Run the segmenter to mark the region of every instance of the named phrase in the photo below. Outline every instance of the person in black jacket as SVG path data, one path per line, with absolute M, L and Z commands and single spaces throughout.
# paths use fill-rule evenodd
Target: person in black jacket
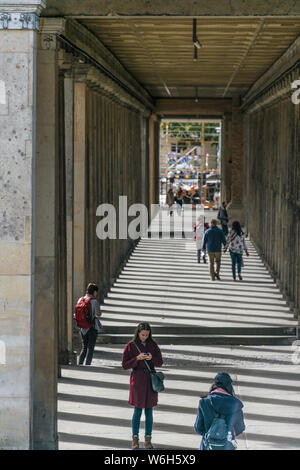
M 243 408 L 242 402 L 234 396 L 234 392 L 230 375 L 225 372 L 221 372 L 216 375 L 213 384 L 208 395 L 200 399 L 197 416 L 194 428 L 197 433 L 203 436 L 207 433 L 217 413 L 225 415 L 228 428 L 231 432 L 234 439 L 245 430 L 245 426 L 242 408 Z M 231 441 L 228 444 L 228 450 L 234 450 L 235 448 Z M 200 450 L 205 450 L 203 438 L 201 442 Z
M 217 217 L 221 224 L 224 235 L 227 236 L 228 234 L 228 229 L 229 217 L 227 211 L 230 205 L 230 203 L 227 205 L 225 201 L 221 203 L 223 204 L 219 210 L 218 215 Z

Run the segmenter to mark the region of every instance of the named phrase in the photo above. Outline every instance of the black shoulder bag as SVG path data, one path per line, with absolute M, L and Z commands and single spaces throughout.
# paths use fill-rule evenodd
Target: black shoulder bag
M 164 383 L 164 374 L 161 372 L 153 372 L 150 367 L 146 360 L 144 360 L 144 362 L 150 374 L 152 389 L 155 392 L 161 392 L 165 390 Z M 141 352 L 135 342 L 134 344 L 141 355 Z

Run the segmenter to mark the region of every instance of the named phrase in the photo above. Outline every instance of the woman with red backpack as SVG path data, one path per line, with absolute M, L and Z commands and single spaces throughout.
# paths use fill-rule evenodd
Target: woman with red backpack
M 98 295 L 98 286 L 89 282 L 85 296 L 80 298 L 77 303 L 75 309 L 75 315 L 76 324 L 80 329 L 80 333 L 82 340 L 82 350 L 79 356 L 79 365 L 83 365 L 85 358 L 86 360 L 85 365 L 91 365 L 95 346 L 98 334 L 101 328 L 101 323 L 99 319 L 102 314 L 100 310 L 100 306 L 97 299 Z

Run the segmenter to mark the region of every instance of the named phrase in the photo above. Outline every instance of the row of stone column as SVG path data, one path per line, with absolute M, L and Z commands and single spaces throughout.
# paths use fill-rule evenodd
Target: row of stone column
M 36 227 L 35 278 L 34 383 L 33 439 L 35 448 L 56 447 L 56 389 L 59 366 L 76 360 L 76 351 L 80 346 L 72 315 L 76 301 L 84 293 L 88 281 L 100 285 L 100 300 L 104 298 L 137 241 L 127 238 L 126 227 L 122 227 L 124 236 L 119 240 L 119 196 L 127 196 L 128 207 L 134 203 L 149 203 L 148 113 L 132 99 L 118 94 L 118 86 L 110 81 L 93 66 L 62 50 L 58 39 L 51 40 L 51 46 L 39 36 L 37 62 L 37 159 L 35 171 L 36 191 L 36 204 L 35 209 Z M 97 209 L 100 204 L 111 204 L 116 210 L 116 239 L 99 240 L 96 231 L 98 221 Z
M 246 170 L 245 177 L 245 210 L 248 230 L 252 239 L 255 243 L 294 312 L 298 319 L 300 304 L 300 237 L 300 185 L 300 106 L 293 103 L 291 96 L 290 85 L 299 75 L 300 71 L 299 67 L 284 76 L 269 90 L 253 103 L 245 115 L 245 149 L 244 166 Z
M 146 138 L 145 128 L 147 124 L 146 119 L 134 110 L 126 108 L 108 97 L 91 89 L 87 90 L 87 121 L 88 125 L 87 146 L 87 177 L 88 185 L 87 198 L 88 222 L 86 236 L 86 258 L 87 262 L 85 275 L 86 279 L 94 280 L 100 286 L 102 300 L 115 280 L 130 251 L 136 243 L 127 238 L 119 239 L 119 196 L 126 196 L 128 208 L 133 204 L 140 203 L 147 203 L 148 183 L 147 159 L 145 142 Z M 116 239 L 99 240 L 96 235 L 96 226 L 100 219 L 96 216 L 97 206 L 107 203 L 112 204 L 116 211 Z M 125 236 L 126 226 L 121 228 Z

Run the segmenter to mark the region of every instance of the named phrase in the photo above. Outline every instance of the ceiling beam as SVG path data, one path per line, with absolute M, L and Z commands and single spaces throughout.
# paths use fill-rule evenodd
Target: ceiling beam
M 157 76 L 159 80 L 162 84 L 168 96 L 171 97 L 171 93 L 164 79 L 161 74 L 158 70 L 159 69 L 155 61 L 151 52 L 151 50 L 148 46 L 145 39 L 141 33 L 140 35 L 140 33 L 134 22 L 130 21 L 131 22 L 126 22 L 126 23 L 131 31 L 132 31 L 136 38 L 138 45 L 143 48 L 144 52 L 152 66 L 156 76 Z
M 226 95 L 231 84 L 239 71 L 242 67 L 253 46 L 254 46 L 258 38 L 260 33 L 263 29 L 265 20 L 264 19 L 260 19 L 260 21 L 248 46 L 238 65 L 237 65 L 228 82 L 223 94 L 223 99 Z
M 196 103 L 194 99 L 166 99 L 163 98 L 155 100 L 155 107 L 154 112 L 159 115 L 169 116 L 174 115 L 179 115 L 183 116 L 186 115 L 190 116 L 194 115 L 199 116 L 197 115 L 205 116 L 203 115 L 214 116 L 223 116 L 223 114 L 232 111 L 232 99 L 200 99 Z

